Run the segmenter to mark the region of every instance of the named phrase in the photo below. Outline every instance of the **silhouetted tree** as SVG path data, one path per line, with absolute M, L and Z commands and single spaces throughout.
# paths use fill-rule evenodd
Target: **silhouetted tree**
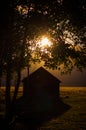
M 5 72 L 7 76 L 6 85 L 6 94 L 7 112 L 9 116 L 9 114 L 11 102 L 10 95 L 10 83 L 12 75 L 15 71 L 17 74 L 17 82 L 15 92 L 13 99 L 15 101 L 21 77 L 21 71 L 24 67 L 28 67 L 28 74 L 29 72 L 29 66 L 30 68 L 32 62 L 39 62 L 43 60 L 45 66 L 54 69 L 60 69 L 62 73 L 64 73 L 71 72 L 74 67 L 76 67 L 80 70 L 81 70 L 86 67 L 86 33 L 85 35 L 86 28 L 86 24 L 85 26 L 86 20 L 86 4 L 84 0 L 81 1 L 79 0 L 74 1 L 74 0 L 41 0 L 18 0 L 10 1 L 12 0 L 2 1 L 1 11 L 0 16 L 2 21 L 0 27 L 1 27 L 0 44 L 0 51 L 1 49 L 0 55 L 1 75 L 3 71 L 4 72 Z M 50 37 L 51 41 L 53 44 L 52 46 L 47 48 L 42 51 L 41 50 L 40 46 L 36 46 L 38 41 L 42 35 L 45 35 Z

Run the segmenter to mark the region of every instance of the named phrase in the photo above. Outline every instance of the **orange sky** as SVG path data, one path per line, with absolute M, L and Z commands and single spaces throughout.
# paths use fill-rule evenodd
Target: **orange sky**
M 71 74 L 63 75 L 59 74 L 61 73 L 57 71 L 59 70 L 55 70 L 49 69 L 47 70 L 54 75 L 56 77 L 61 80 L 62 84 L 61 82 L 61 86 L 86 86 L 86 69 L 83 70 L 83 72 L 78 72 L 80 71 L 73 70 Z M 41 66 L 42 66 L 42 64 L 38 65 L 39 64 L 36 64 L 32 66 L 30 70 L 30 74 L 31 73 L 33 72 Z M 22 72 L 22 78 L 23 78 L 27 76 L 27 71 L 25 70 L 23 71 Z

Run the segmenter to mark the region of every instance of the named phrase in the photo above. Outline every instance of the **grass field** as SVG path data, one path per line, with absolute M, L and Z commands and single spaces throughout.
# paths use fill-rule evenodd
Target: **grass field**
M 40 127 L 40 130 L 86 130 L 86 87 L 60 87 L 60 96 L 63 101 L 64 102 L 72 107 L 66 112 L 62 115 L 58 117 L 53 118 L 45 123 Z M 0 108 L 1 109 L 0 112 L 1 115 L 4 111 L 4 89 L 2 88 L 0 88 L 1 89 L 0 94 L 0 103 L 1 107 Z M 18 97 L 22 95 L 22 89 L 20 88 Z M 13 87 L 11 91 L 13 92 Z M 22 130 L 21 128 L 20 130 Z
M 43 125 L 41 128 L 41 130 L 86 130 L 86 87 L 61 87 L 60 91 L 60 95 L 63 101 L 71 106 L 71 110 L 70 108 L 69 111 L 68 111 L 61 116 L 57 118 L 50 120 L 52 121 L 47 122 L 44 124 Z

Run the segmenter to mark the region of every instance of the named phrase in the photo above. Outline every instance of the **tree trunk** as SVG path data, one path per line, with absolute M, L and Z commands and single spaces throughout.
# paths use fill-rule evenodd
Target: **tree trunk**
M 30 73 L 29 66 L 27 68 L 28 76 L 29 78 Z
M 2 83 L 1 85 L 2 77 L 2 67 L 0 65 L 0 89 L 1 87 Z
M 18 75 L 17 82 L 15 86 L 15 89 L 13 97 L 11 106 L 12 114 L 14 114 L 14 109 L 16 101 L 17 96 L 20 83 L 21 75 L 20 69 L 17 74 Z
M 2 79 L 0 75 L 0 89 L 2 85 L 1 83 L 1 79 Z
M 11 75 L 10 71 L 7 71 L 6 82 L 6 91 L 5 95 L 6 107 L 5 115 L 8 120 L 10 117 L 10 113 L 11 103 L 10 90 L 10 86 L 11 86 L 10 82 L 11 78 Z

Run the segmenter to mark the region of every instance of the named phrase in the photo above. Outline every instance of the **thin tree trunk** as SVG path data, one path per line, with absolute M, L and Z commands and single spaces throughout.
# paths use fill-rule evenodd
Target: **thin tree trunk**
M 11 86 L 10 82 L 11 78 L 11 74 L 10 71 L 7 71 L 6 82 L 6 91 L 5 95 L 6 107 L 5 115 L 7 119 L 8 118 L 9 120 L 10 116 L 10 109 L 11 103 L 10 90 L 10 86 Z
M 0 89 L 1 87 L 2 83 L 1 85 L 2 77 L 2 67 L 0 66 L 1 67 L 0 70 Z
M 27 68 L 28 76 L 29 78 L 30 73 L 29 66 Z
M 20 83 L 21 75 L 20 71 L 19 69 L 17 76 L 18 74 L 17 82 L 15 86 L 15 89 L 13 98 L 12 103 L 13 101 L 13 105 L 16 100 L 17 96 Z
M 0 89 L 2 85 L 1 83 L 1 80 L 2 78 L 0 76 Z
M 18 74 L 18 76 L 16 86 L 15 84 L 15 89 L 12 101 L 11 106 L 11 114 L 12 116 L 15 115 L 15 108 L 16 100 L 17 96 L 20 83 L 21 76 L 20 71 L 19 69 Z

